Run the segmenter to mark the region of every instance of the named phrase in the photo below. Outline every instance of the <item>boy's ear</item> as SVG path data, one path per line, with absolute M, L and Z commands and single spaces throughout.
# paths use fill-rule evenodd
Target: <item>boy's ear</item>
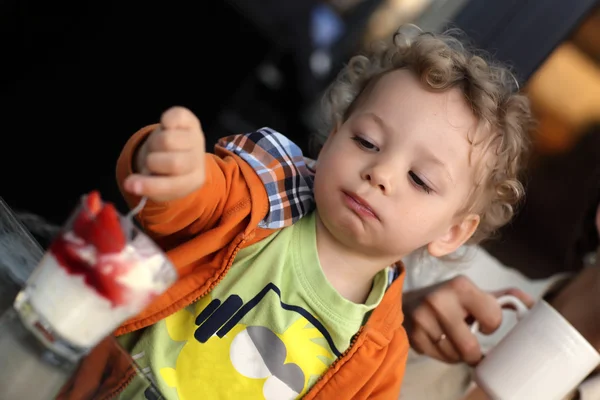
M 435 257 L 441 257 L 452 253 L 465 243 L 473 234 L 481 221 L 479 215 L 473 214 L 469 214 L 456 224 L 450 227 L 446 234 L 428 244 L 427 249 L 430 254 Z

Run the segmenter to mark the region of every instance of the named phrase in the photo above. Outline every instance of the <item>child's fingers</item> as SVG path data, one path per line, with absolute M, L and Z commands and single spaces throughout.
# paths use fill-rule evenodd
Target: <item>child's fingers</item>
M 203 182 L 200 177 L 196 177 L 195 174 L 191 174 L 176 176 L 149 176 L 138 174 L 131 174 L 124 182 L 124 187 L 126 191 L 139 196 L 147 196 L 155 201 L 166 201 L 185 196 L 200 187 Z
M 161 125 L 165 130 L 174 129 L 194 129 L 201 130 L 201 126 L 200 122 L 196 116 L 188 109 L 183 107 L 176 106 L 172 107 L 163 113 L 161 117 Z
M 180 129 L 171 129 L 157 128 L 149 138 L 147 144 L 149 152 L 162 151 L 170 151 L 174 152 L 179 151 L 188 151 L 203 145 L 202 141 L 203 139 L 202 135 L 196 131 Z
M 132 194 L 139 195 L 139 196 L 143 195 L 143 181 L 140 177 L 146 176 L 141 174 L 131 174 L 124 180 L 123 184 L 124 190 Z
M 147 196 L 152 199 L 157 201 L 164 200 L 171 197 L 177 190 L 180 186 L 177 181 L 182 177 L 160 176 L 151 176 L 136 174 L 132 174 L 124 181 L 124 189 L 138 196 Z
M 151 174 L 164 175 L 173 175 L 171 176 L 185 175 L 192 172 L 198 165 L 200 161 L 195 153 L 188 151 L 182 151 L 180 152 L 153 152 L 148 154 L 144 167 L 146 167 Z

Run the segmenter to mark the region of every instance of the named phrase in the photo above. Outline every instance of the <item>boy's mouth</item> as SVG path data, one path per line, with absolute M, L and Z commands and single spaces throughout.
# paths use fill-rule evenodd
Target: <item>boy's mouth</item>
M 362 217 L 373 218 L 379 220 L 379 218 L 368 202 L 356 194 L 350 192 L 342 191 L 343 193 L 344 200 L 347 206 L 357 214 Z

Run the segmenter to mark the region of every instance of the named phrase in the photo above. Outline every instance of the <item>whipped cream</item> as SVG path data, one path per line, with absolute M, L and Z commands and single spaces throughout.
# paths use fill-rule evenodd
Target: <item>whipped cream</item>
M 63 339 L 80 348 L 91 348 L 109 335 L 125 321 L 139 313 L 157 296 L 164 292 L 176 279 L 174 269 L 164 255 L 151 240 L 144 235 L 139 235 L 119 253 L 98 255 L 94 246 L 87 244 L 71 232 L 66 232 L 52 245 L 30 278 L 25 289 L 33 308 Z

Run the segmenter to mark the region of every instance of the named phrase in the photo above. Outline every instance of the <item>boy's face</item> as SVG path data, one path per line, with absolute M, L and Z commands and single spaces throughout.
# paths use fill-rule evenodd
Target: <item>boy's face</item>
M 411 252 L 424 246 L 436 257 L 451 253 L 471 236 L 480 221 L 478 216 L 461 213 L 474 186 L 474 169 L 470 161 L 471 147 L 467 135 L 476 128 L 477 121 L 458 89 L 437 93 L 426 90 L 412 73 L 406 70 L 396 70 L 382 76 L 360 100 L 350 117 L 330 135 L 319 156 L 315 181 L 315 195 L 320 218 L 324 226 L 336 239 L 349 248 L 371 256 L 392 261 L 396 261 Z M 479 156 L 475 150 L 473 157 Z

